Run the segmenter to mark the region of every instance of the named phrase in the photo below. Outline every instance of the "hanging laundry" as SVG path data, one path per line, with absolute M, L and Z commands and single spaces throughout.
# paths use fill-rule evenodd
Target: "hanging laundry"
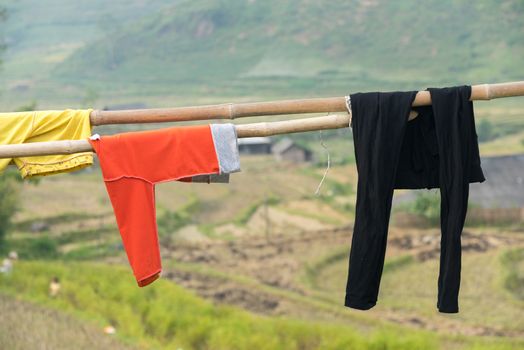
M 91 134 L 90 116 L 91 110 L 65 110 L 63 111 L 44 111 L 32 112 L 0 113 L 0 144 L 15 144 L 48 141 L 69 140 L 79 140 L 88 138 Z M 15 158 L 11 159 L 0 159 L 0 172 L 12 161 L 16 164 L 23 178 L 37 176 L 42 176 L 82 169 L 92 164 L 93 160 L 91 151 L 69 155 L 57 155 Z
M 107 191 L 115 213 L 117 223 L 129 261 L 139 286 L 146 286 L 157 279 L 161 271 L 161 267 L 155 209 L 155 184 L 175 180 L 190 181 L 203 175 L 227 174 L 240 171 L 240 166 L 236 130 L 233 124 L 214 124 L 199 126 L 171 128 L 151 131 L 126 133 L 89 140 L 99 159 Z
M 346 289 L 345 306 L 365 310 L 370 309 L 376 304 L 384 261 L 392 199 L 394 189 L 405 189 L 440 188 L 441 198 L 441 249 L 437 307 L 441 313 L 458 313 L 458 300 L 461 264 L 461 235 L 468 205 L 469 183 L 485 181 L 481 167 L 477 137 L 475 129 L 473 105 L 470 101 L 471 87 L 463 86 L 453 88 L 429 89 L 433 106 L 414 108 L 420 116 L 408 123 L 408 117 L 416 92 L 360 93 L 351 95 L 353 135 L 358 176 L 356 215 L 350 255 L 348 279 Z

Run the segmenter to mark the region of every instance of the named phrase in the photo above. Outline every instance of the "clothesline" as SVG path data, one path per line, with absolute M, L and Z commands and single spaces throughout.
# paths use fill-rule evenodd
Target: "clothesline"
M 77 170 L 92 164 L 92 154 L 84 155 L 83 161 L 36 162 L 26 161 L 20 157 L 69 154 L 96 150 L 105 185 L 127 256 L 138 286 L 143 287 L 159 279 L 162 269 L 155 209 L 155 184 L 176 180 L 192 182 L 204 175 L 211 184 L 213 175 L 226 177 L 241 170 L 236 138 L 259 136 L 348 127 L 353 116 L 355 152 L 359 173 L 354 228 L 344 306 L 367 311 L 376 305 L 379 285 L 384 263 L 392 196 L 395 189 L 439 188 L 443 199 L 441 208 L 442 236 L 437 308 L 442 313 L 458 313 L 461 257 L 460 240 L 468 205 L 469 183 L 486 181 L 481 166 L 472 104 L 468 100 L 488 100 L 493 98 L 524 95 L 524 81 L 502 84 L 467 86 L 432 90 L 431 94 L 412 91 L 389 94 L 353 94 L 350 101 L 344 98 L 284 101 L 255 104 L 226 105 L 226 117 L 212 111 L 225 106 L 190 107 L 179 109 L 111 112 L 112 119 L 97 112 L 89 116 L 89 110 L 71 111 L 56 111 L 5 116 L 4 133 L 19 136 L 23 132 L 29 135 L 42 124 L 66 121 L 58 137 L 40 138 L 38 133 L 25 144 L 0 145 L 0 158 L 13 158 L 23 176 L 38 176 Z M 330 115 L 312 118 L 238 125 L 227 123 L 120 134 L 115 137 L 91 137 L 91 124 L 172 121 L 214 119 L 233 119 L 239 116 L 320 112 L 318 111 L 346 111 L 345 115 Z M 432 122 L 435 128 L 409 127 L 406 118 L 412 119 L 420 113 L 419 122 Z M 82 133 L 71 132 L 68 123 L 73 117 L 77 117 L 72 126 Z M 429 105 L 432 101 L 434 106 L 413 111 L 412 106 Z M 47 142 L 30 142 L 37 139 L 62 140 Z M 14 142 L 22 138 L 9 137 L 6 142 Z M 66 165 L 60 168 L 52 168 L 57 164 Z M 24 167 L 33 166 L 34 173 Z M 3 162 L 6 167 L 10 159 Z M 52 158 L 71 158 L 59 156 Z
M 107 111 L 94 110 L 89 117 L 92 125 L 189 121 L 213 119 L 233 119 L 241 117 L 254 116 L 309 113 L 328 112 L 348 112 L 345 97 L 333 97 L 329 98 L 321 98 L 251 103 L 229 104 L 158 109 Z M 239 125 L 235 126 L 239 138 L 263 136 L 349 127 L 350 115 L 345 114 L 274 122 L 267 122 Z M 92 151 L 92 147 L 87 140 L 65 140 L 61 141 L 40 142 L 20 144 L 0 145 L 0 158 L 10 158 L 34 156 L 68 154 Z M 517 96 L 524 96 L 524 81 L 506 83 L 473 85 L 470 100 L 489 100 L 497 98 Z M 431 105 L 431 97 L 428 91 L 419 91 L 412 105 L 416 106 Z M 410 119 L 416 118 L 416 114 L 411 114 Z
M 90 117 L 92 125 L 147 123 L 182 121 L 192 121 L 218 119 L 234 119 L 242 117 L 257 116 L 312 113 L 341 112 L 347 111 L 345 97 L 331 97 L 327 98 L 317 98 L 263 102 L 247 103 L 233 103 L 214 105 L 171 108 L 111 111 L 94 110 Z M 519 81 L 495 84 L 482 84 L 472 86 L 471 100 L 489 100 L 503 97 L 524 96 L 524 81 Z M 431 105 L 431 99 L 428 91 L 418 91 L 413 106 Z
M 265 136 L 271 136 L 281 134 L 322 130 L 331 129 L 344 128 L 349 126 L 350 117 L 349 113 L 344 115 L 329 115 L 325 116 L 283 121 L 253 123 L 240 125 L 235 126 L 238 137 L 243 138 Z M 11 158 L 35 156 L 66 154 L 93 151 L 92 147 L 87 140 L 65 140 L 61 141 L 40 142 L 20 144 L 0 145 L 0 158 Z

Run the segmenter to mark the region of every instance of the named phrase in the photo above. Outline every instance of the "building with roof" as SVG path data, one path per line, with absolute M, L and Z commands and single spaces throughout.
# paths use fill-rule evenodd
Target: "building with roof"
M 481 166 L 485 175 L 486 181 L 482 183 L 475 183 L 470 185 L 469 202 L 487 208 L 524 208 L 524 154 L 515 155 L 488 157 L 481 158 Z
M 471 183 L 469 191 L 469 202 L 473 207 L 480 208 L 524 208 L 524 154 L 487 157 L 481 157 L 481 166 L 486 180 L 481 183 Z M 415 200 L 418 192 L 427 190 L 414 190 L 412 191 L 402 191 L 402 194 L 394 195 L 394 202 L 399 204 Z M 438 189 L 433 189 L 436 195 L 440 196 Z
M 252 137 L 250 138 L 246 138 L 238 139 L 238 148 L 240 154 L 248 154 L 252 155 L 261 154 L 271 154 L 271 148 L 272 142 L 270 138 L 266 137 Z
M 285 138 L 275 144 L 272 148 L 272 152 L 275 156 L 278 161 L 285 161 L 297 163 L 306 162 L 312 161 L 312 152 L 307 148 L 296 143 L 290 138 Z

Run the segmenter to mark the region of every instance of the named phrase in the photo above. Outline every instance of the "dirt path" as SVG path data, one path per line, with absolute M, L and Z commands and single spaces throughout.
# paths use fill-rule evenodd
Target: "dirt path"
M 181 242 L 163 247 L 163 259 L 174 259 L 176 262 L 203 265 L 222 274 L 218 276 L 200 271 L 184 271 L 176 269 L 168 270 L 164 276 L 208 299 L 221 303 L 232 304 L 260 314 L 297 316 L 297 310 L 305 308 L 288 295 L 315 299 L 315 293 L 297 278 L 302 274 L 308 263 L 345 246 L 349 247 L 351 236 L 351 227 L 344 227 L 329 230 L 306 231 L 294 235 L 274 234 L 268 238 L 256 236 L 233 241 Z M 378 319 L 386 319 L 395 323 L 423 329 L 466 335 L 501 336 L 515 337 L 524 336 L 524 332 L 516 332 L 487 327 L 469 325 L 456 320 L 440 322 L 414 314 L 387 310 L 368 314 Z M 429 259 L 438 259 L 440 254 L 440 230 L 402 230 L 391 227 L 388 245 L 388 255 L 412 255 L 418 261 L 425 261 Z M 464 231 L 462 237 L 463 252 L 483 252 L 503 246 L 524 244 L 524 236 L 485 233 L 479 234 Z M 333 313 L 319 310 L 309 311 L 317 317 L 333 318 Z M 238 276 L 242 276 L 258 284 L 256 287 L 238 280 Z M 340 306 L 340 313 L 337 317 L 349 317 L 348 311 Z M 289 294 L 276 293 L 260 287 L 266 286 Z
M 266 285 L 300 293 L 306 295 L 306 290 L 296 281 L 296 277 L 302 269 L 304 260 L 308 260 L 313 253 L 325 250 L 328 251 L 334 244 L 345 245 L 349 244 L 349 232 L 346 227 L 332 230 L 306 231 L 299 234 L 291 235 L 275 234 L 267 238 L 258 236 L 226 242 L 222 241 L 212 241 L 201 244 L 175 243 L 163 249 L 164 254 L 163 259 L 173 259 L 178 262 L 204 264 L 232 275 L 249 276 Z

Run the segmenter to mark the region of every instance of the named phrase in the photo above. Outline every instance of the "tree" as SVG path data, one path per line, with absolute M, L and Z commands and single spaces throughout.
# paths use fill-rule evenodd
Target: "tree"
M 11 225 L 12 218 L 18 209 L 20 200 L 19 194 L 20 190 L 20 184 L 22 181 L 18 173 L 15 169 L 7 169 L 6 171 L 0 174 L 0 253 L 5 249 L 5 236 Z M 32 102 L 20 107 L 16 111 L 18 112 L 35 110 L 37 105 L 35 101 Z M 36 185 L 39 181 L 38 179 L 29 179 L 28 181 Z
M 18 208 L 19 200 L 19 192 L 20 188 L 18 182 L 20 181 L 17 172 L 9 169 L 0 176 L 0 251 L 5 250 L 5 236 L 11 225 L 11 220 Z

